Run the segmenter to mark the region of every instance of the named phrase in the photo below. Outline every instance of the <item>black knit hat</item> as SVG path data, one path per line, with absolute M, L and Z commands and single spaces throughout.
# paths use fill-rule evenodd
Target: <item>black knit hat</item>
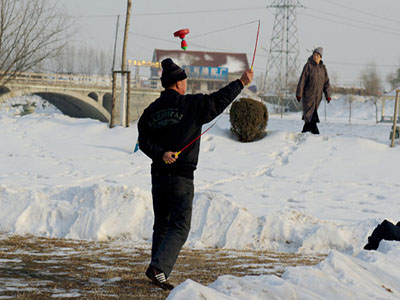
M 173 62 L 171 58 L 166 58 L 161 62 L 162 70 L 161 82 L 163 87 L 166 88 L 170 87 L 170 86 L 178 81 L 183 80 L 187 78 L 187 76 L 184 70 Z

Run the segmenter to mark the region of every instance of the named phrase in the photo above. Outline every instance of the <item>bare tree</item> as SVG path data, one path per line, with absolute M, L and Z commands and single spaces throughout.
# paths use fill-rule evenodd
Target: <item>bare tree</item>
M 395 72 L 393 72 L 389 73 L 386 78 L 387 81 L 390 85 L 392 90 L 400 86 L 400 68 L 399 66 Z
M 362 86 L 365 88 L 366 94 L 366 95 L 375 96 L 380 96 L 382 92 L 382 82 L 375 63 L 370 63 L 372 64 L 367 65 L 365 69 L 361 72 L 360 78 Z
M 65 45 L 69 24 L 69 19 L 60 12 L 58 2 L 46 0 L 0 0 L 0 87 L 6 84 L 11 78 L 20 73 L 31 69 L 40 64 L 47 58 L 54 56 Z
M 338 85 L 339 77 L 337 72 L 330 72 L 329 76 L 330 80 L 331 87 L 332 86 L 333 86 L 337 87 Z
M 42 70 L 58 73 L 79 74 L 91 75 L 96 74 L 108 74 L 112 64 L 112 53 L 101 49 L 94 48 L 88 45 L 81 45 L 78 47 L 72 44 L 68 44 L 55 56 L 50 59 L 46 59 L 46 64 L 47 68 Z

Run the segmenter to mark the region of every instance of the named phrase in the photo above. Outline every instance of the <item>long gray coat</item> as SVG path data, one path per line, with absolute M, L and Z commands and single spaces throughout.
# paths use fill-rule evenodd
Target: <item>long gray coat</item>
M 297 98 L 302 98 L 303 110 L 303 115 L 302 119 L 307 123 L 311 122 L 315 110 L 316 112 L 322 99 L 322 93 L 324 93 L 326 98 L 327 99 L 331 97 L 330 92 L 330 86 L 329 79 L 326 67 L 321 60 L 319 64 L 316 64 L 311 56 L 308 60 L 304 67 L 300 78 L 297 87 L 296 94 Z

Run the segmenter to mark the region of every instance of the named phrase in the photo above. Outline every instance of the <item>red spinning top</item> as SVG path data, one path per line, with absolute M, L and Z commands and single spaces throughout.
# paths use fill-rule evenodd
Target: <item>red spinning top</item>
M 186 50 L 188 45 L 186 41 L 184 39 L 187 33 L 188 34 L 190 33 L 189 29 L 182 29 L 180 30 L 179 30 L 175 32 L 174 31 L 174 36 L 177 37 L 178 37 L 182 40 L 181 43 L 181 48 L 184 50 Z

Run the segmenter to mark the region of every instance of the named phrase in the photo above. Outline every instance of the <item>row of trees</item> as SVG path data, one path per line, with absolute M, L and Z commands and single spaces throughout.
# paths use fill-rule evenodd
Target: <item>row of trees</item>
M 381 96 L 383 89 L 383 83 L 380 75 L 377 69 L 376 64 L 369 64 L 361 73 L 360 78 L 361 84 L 365 91 L 365 95 L 377 96 Z M 391 90 L 400 86 L 400 67 L 398 67 L 396 71 L 392 72 L 387 75 L 386 80 L 389 83 Z
M 96 49 L 92 47 L 83 45 L 78 47 L 71 44 L 67 45 L 55 56 L 46 60 L 45 63 L 38 67 L 39 70 L 50 72 L 69 74 L 82 74 L 86 75 L 101 74 L 101 75 L 110 74 L 112 66 L 112 56 L 111 51 L 108 52 L 101 49 Z

